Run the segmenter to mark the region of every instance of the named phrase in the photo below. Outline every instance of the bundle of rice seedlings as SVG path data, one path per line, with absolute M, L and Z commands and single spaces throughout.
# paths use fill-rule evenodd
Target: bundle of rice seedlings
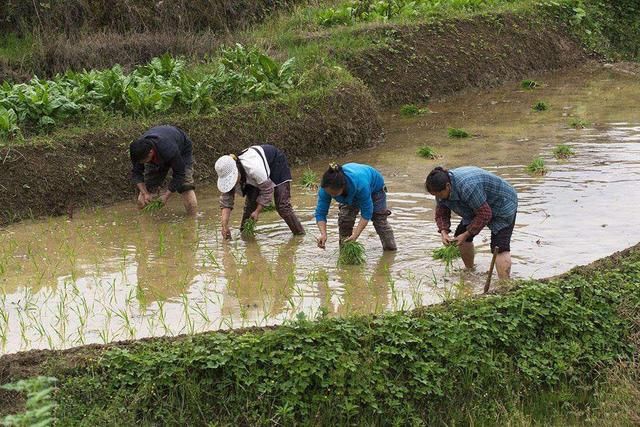
M 448 271 L 453 265 L 453 262 L 457 259 L 461 257 L 460 248 L 454 243 L 435 249 L 432 253 L 432 259 L 439 260 L 445 263 L 445 267 Z
M 533 175 L 541 176 L 545 174 L 546 174 L 547 170 L 543 159 L 538 157 L 533 160 L 526 168 L 527 172 L 528 172 Z
M 528 79 L 524 79 L 526 80 L 522 80 L 521 85 L 522 88 L 527 89 L 534 89 L 539 87 L 540 85 L 537 81 Z
M 549 106 L 546 102 L 542 101 L 538 101 L 537 103 L 533 105 L 532 110 L 540 112 L 545 111 L 549 109 Z
M 317 189 L 318 185 L 318 175 L 314 171 L 308 168 L 303 172 L 302 180 L 301 178 L 301 183 L 304 188 L 308 190 L 313 190 Z
M 163 207 L 163 202 L 159 199 L 157 199 L 152 201 L 145 206 L 141 209 L 145 212 L 153 212 L 157 211 Z
M 257 224 L 255 220 L 251 218 L 247 219 L 249 220 L 246 220 L 243 226 L 242 231 L 242 235 L 245 237 L 254 237 L 256 233 L 256 230 Z
M 276 208 L 274 203 L 270 203 L 262 208 L 262 212 L 269 212 L 276 211 Z
M 365 261 L 365 251 L 364 246 L 360 243 L 356 241 L 346 241 L 341 244 L 339 253 L 338 262 L 339 265 L 362 265 Z
M 424 145 L 426 146 L 422 146 L 417 150 L 417 154 L 421 157 L 429 159 L 435 159 L 439 157 L 439 156 L 432 147 L 428 146 Z
M 469 137 L 469 133 L 465 130 L 460 128 L 448 128 L 448 134 L 449 138 L 465 138 Z
M 564 144 L 561 144 L 554 148 L 553 152 L 555 157 L 559 159 L 566 159 L 574 155 L 576 153 L 569 146 Z

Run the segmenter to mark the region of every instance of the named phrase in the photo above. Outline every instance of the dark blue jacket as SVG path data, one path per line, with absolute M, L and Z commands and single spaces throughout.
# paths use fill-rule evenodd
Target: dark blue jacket
M 151 128 L 140 137 L 151 140 L 153 147 L 157 153 L 158 165 L 161 170 L 172 168 L 172 180 L 168 187 L 169 191 L 174 192 L 181 188 L 184 182 L 186 169 L 187 167 L 191 168 L 193 164 L 192 142 L 184 132 L 177 127 L 166 125 Z M 132 171 L 132 179 L 135 185 L 144 181 L 144 164 L 140 163 L 134 163 Z

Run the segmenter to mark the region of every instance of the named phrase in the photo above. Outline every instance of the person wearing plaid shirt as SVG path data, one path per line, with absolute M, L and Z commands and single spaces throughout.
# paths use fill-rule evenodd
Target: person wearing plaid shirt
M 511 269 L 510 242 L 514 227 L 518 203 L 516 191 L 507 181 L 480 168 L 468 166 L 449 170 L 437 167 L 429 173 L 425 185 L 428 192 L 436 197 L 436 205 L 435 220 L 444 245 L 455 243 L 459 246 L 466 268 L 472 268 L 474 264 L 474 252 L 473 239 L 486 225 L 491 231 L 491 252 L 497 251 L 496 264 L 498 275 L 501 280 L 509 278 Z M 454 234 L 454 238 L 450 237 L 451 211 L 459 215 L 462 219 Z

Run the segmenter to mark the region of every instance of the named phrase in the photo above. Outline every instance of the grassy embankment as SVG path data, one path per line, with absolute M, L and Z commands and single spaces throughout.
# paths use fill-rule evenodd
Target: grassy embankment
M 103 349 L 96 347 L 78 351 L 24 355 L 23 368 L 28 367 L 30 356 L 38 360 L 35 373 L 58 377 L 54 399 L 58 406 L 52 413 L 60 425 L 208 425 L 318 424 L 399 425 L 632 425 L 640 420 L 636 399 L 640 396 L 640 246 L 627 252 L 547 282 L 520 282 L 503 295 L 456 300 L 408 313 L 310 321 L 304 319 L 273 329 L 210 333 L 170 340 L 159 339 Z M 9 367 L 21 368 L 20 354 L 4 360 Z

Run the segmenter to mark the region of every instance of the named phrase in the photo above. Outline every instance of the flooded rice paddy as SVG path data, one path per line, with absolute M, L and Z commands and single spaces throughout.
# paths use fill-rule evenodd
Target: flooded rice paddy
M 398 253 L 383 253 L 371 224 L 359 239 L 366 247 L 367 264 L 362 267 L 337 267 L 337 208 L 330 213 L 328 249 L 322 251 L 315 246 L 316 227 L 313 218 L 316 195 L 295 184 L 292 201 L 308 232 L 305 237 L 293 237 L 275 212 L 262 214 L 255 240 L 241 239 L 238 229 L 241 204 L 235 207 L 233 242 L 222 242 L 219 236 L 217 192 L 214 185 L 198 188 L 200 215 L 194 219 L 184 218 L 178 197 L 156 215 L 137 212 L 132 202 L 81 212 L 71 220 L 62 217 L 20 223 L 0 230 L 0 354 L 36 348 L 59 348 L 151 336 L 186 334 L 209 330 L 278 324 L 304 315 L 309 318 L 407 309 L 481 291 L 490 260 L 487 229 L 476 238 L 476 272 L 448 271 L 429 254 L 441 244 L 433 219 L 434 201 L 424 193 L 424 177 L 433 166 L 478 165 L 505 177 L 519 192 L 519 210 L 512 243 L 513 277 L 538 278 L 555 275 L 635 244 L 640 238 L 640 107 L 640 78 L 593 65 L 558 75 L 531 76 L 544 83 L 542 88 L 526 92 L 515 82 L 493 90 L 467 92 L 430 106 L 432 113 L 405 120 L 390 113 L 385 119 L 386 144 L 338 159 L 372 164 L 384 173 L 389 191 L 390 218 L 399 248 Z M 549 172 L 543 176 L 529 176 L 524 167 L 537 156 L 544 158 Z M 561 143 L 571 146 L 576 155 L 566 160 L 554 160 L 552 149 Z M 431 145 L 441 157 L 428 161 L 415 155 L 418 146 Z M 447 137 L 447 127 L 464 127 L 473 137 L 456 141 Z M 567 125 L 573 116 L 590 121 L 585 129 L 574 130 Z M 549 110 L 537 113 L 530 108 L 538 99 L 549 103 Z M 326 168 L 329 158 L 308 165 L 319 174 Z M 306 166 L 294 168 L 294 179 L 299 180 Z

